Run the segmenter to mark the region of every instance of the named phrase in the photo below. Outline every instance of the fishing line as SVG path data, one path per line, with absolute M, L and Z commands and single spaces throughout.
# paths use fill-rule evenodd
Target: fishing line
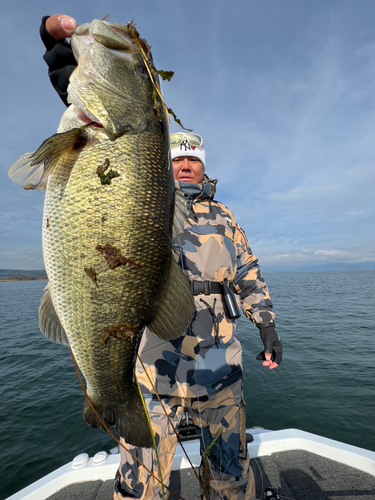
M 200 402 L 199 397 L 197 398 L 198 408 L 198 412 L 201 430 L 201 438 L 202 446 L 204 450 L 204 455 L 206 456 L 207 460 L 208 467 L 210 468 L 210 464 L 208 461 L 208 452 L 212 445 L 216 440 L 219 436 L 219 434 L 218 433 L 214 440 L 208 448 L 207 449 L 202 430 L 203 429 L 201 417 L 201 413 Z M 222 500 L 224 500 L 223 494 L 222 493 L 219 488 L 217 478 L 213 475 L 212 479 L 215 483 L 217 487 L 217 492 Z M 210 485 L 208 483 L 208 495 L 209 497 L 209 489 Z M 207 491 L 205 488 L 206 485 L 203 486 L 203 491 Z M 211 473 L 209 478 L 210 479 L 211 477 Z
M 149 74 L 150 79 L 152 84 L 158 95 L 161 101 L 162 105 L 164 109 L 165 116 L 166 118 L 169 116 L 168 109 L 165 103 L 161 92 L 158 83 L 154 77 L 153 76 L 151 71 L 149 67 L 149 61 L 139 41 L 139 38 L 133 40 L 136 44 L 139 50 L 145 66 Z M 164 120 L 166 121 L 168 129 L 168 134 L 169 132 L 169 126 L 168 119 Z
M 139 50 L 145 66 L 149 74 L 150 79 L 153 86 L 155 90 L 161 101 L 165 116 L 165 121 L 167 125 L 168 133 L 169 134 L 170 115 L 172 115 L 175 121 L 185 130 L 191 132 L 192 130 L 184 127 L 181 122 L 171 108 L 167 107 L 163 98 L 159 85 L 153 72 L 160 75 L 163 79 L 167 78 L 169 80 L 171 79 L 166 76 L 167 75 L 163 76 L 160 71 L 157 70 L 153 62 L 149 60 L 144 51 L 141 45 L 140 41 L 139 34 L 132 23 L 128 23 L 127 27 L 130 29 L 132 40 L 137 46 Z M 173 72 L 163 72 L 166 73 L 172 73 L 170 77 L 173 77 Z
M 162 499 L 165 500 L 165 496 L 164 485 L 158 453 L 154 434 L 148 412 L 143 395 L 141 391 L 139 383 L 137 379 L 136 378 L 137 386 L 138 390 L 142 401 L 142 403 L 146 417 L 149 427 L 153 443 L 159 473 L 160 477 L 160 481 L 162 490 Z
M 145 373 L 158 400 L 168 420 L 168 421 L 172 428 L 183 451 L 194 473 L 198 480 L 201 487 L 203 487 L 203 486 L 197 473 L 184 447 L 180 439 L 180 437 L 171 420 L 163 404 L 149 375 L 138 353 L 138 359 L 140 362 Z
M 210 463 L 208 457 L 208 455 L 212 447 L 214 446 L 222 431 L 222 429 L 219 429 L 215 436 L 214 440 L 211 443 L 206 450 L 203 455 L 203 467 L 204 479 L 206 490 L 204 490 L 204 492 L 209 500 L 210 497 L 210 493 L 209 489 L 210 487 L 211 473 L 211 468 Z M 216 479 L 212 473 L 212 478 L 216 484 L 217 485 L 218 484 Z M 223 497 L 222 496 L 221 492 L 219 490 L 219 496 Z
M 137 461 L 150 475 L 160 483 L 162 482 L 142 463 L 140 459 L 133 454 L 130 450 L 117 439 L 104 422 L 92 404 L 88 396 L 80 375 L 77 363 L 71 348 L 70 350 L 71 354 L 78 378 L 85 397 L 91 409 L 92 409 L 102 426 L 106 431 L 114 440 L 115 442 L 131 455 L 131 457 Z M 165 485 L 165 488 L 171 493 L 181 500 L 186 500 L 180 496 L 169 488 L 169 487 Z

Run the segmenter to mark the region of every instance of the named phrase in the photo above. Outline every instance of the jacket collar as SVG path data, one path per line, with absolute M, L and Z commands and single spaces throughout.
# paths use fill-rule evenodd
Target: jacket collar
M 175 181 L 176 188 L 180 189 L 185 192 L 189 194 L 195 201 L 207 199 L 212 200 L 216 192 L 217 179 L 211 179 L 204 173 L 203 182 L 199 184 L 181 183 L 179 181 Z

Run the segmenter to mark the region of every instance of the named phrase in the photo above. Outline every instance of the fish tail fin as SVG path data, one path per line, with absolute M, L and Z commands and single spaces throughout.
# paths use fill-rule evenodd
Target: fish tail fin
M 92 401 L 93 406 L 104 422 L 109 427 L 114 427 L 116 431 L 125 441 L 128 444 L 141 447 L 149 447 L 153 446 L 153 442 L 147 418 L 139 394 L 137 387 L 127 398 L 127 404 L 110 406 Z M 85 399 L 83 410 L 83 419 L 93 428 L 104 428 L 93 410 Z

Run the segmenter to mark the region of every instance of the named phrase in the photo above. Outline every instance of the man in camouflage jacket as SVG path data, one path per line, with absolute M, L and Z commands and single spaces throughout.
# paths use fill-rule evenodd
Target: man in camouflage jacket
M 244 400 L 242 390 L 242 349 L 236 333 L 237 320 L 229 317 L 223 300 L 222 285 L 223 281 L 235 293 L 237 302 L 241 302 L 244 314 L 259 328 L 264 347 L 262 355 L 263 365 L 273 369 L 281 363 L 282 347 L 274 326 L 274 315 L 267 287 L 261 275 L 257 261 L 252 253 L 243 230 L 238 226 L 230 210 L 214 199 L 217 181 L 209 179 L 205 173 L 205 153 L 202 145 L 191 148 L 188 135 L 181 134 L 182 138 L 171 150 L 176 186 L 190 196 L 196 219 L 190 219 L 185 225 L 184 231 L 174 243 L 180 266 L 191 283 L 195 300 L 196 312 L 188 329 L 183 336 L 170 342 L 162 341 L 146 329 L 139 351 L 141 361 L 137 365 L 137 378 L 141 386 L 155 436 L 164 483 L 168 485 L 177 439 L 168 422 L 165 411 L 177 427 L 186 409 L 196 426 L 201 427 L 201 452 L 206 458 L 201 467 L 200 475 L 206 485 L 203 493 L 211 499 L 255 500 L 255 484 L 246 443 Z M 72 18 L 57 15 L 43 18 L 41 29 L 41 36 L 47 50 L 44 57 L 48 65 L 52 83 L 65 104 L 68 79 L 76 64 L 69 45 L 64 39 L 72 34 L 76 25 Z M 146 500 L 162 497 L 160 484 L 121 447 L 121 463 L 115 481 L 114 499 L 135 498 Z M 126 446 L 158 477 L 158 469 L 154 450 Z M 155 393 L 161 397 L 162 407 Z
M 210 476 L 207 482 L 211 499 L 221 498 L 255 500 L 255 484 L 246 445 L 245 416 L 242 388 L 242 347 L 236 334 L 237 320 L 228 318 L 228 313 L 219 284 L 224 282 L 229 284 L 242 304 L 244 314 L 265 333 L 269 345 L 265 346 L 265 351 L 274 352 L 274 361 L 268 359 L 264 365 L 274 368 L 281 362 L 281 345 L 274 326 L 274 315 L 267 287 L 261 275 L 257 261 L 252 253 L 243 230 L 238 225 L 229 209 L 214 199 L 217 181 L 209 179 L 203 172 L 205 165 L 205 154 L 202 141 L 202 148 L 186 149 L 186 143 L 171 149 L 176 186 L 190 196 L 195 217 L 185 224 L 184 231 L 174 243 L 180 266 L 191 283 L 195 298 L 196 313 L 185 335 L 170 342 L 165 342 L 146 330 L 143 336 L 139 352 L 142 363 L 137 364 L 137 379 L 141 385 L 158 445 L 158 453 L 164 480 L 168 481 L 172 465 L 177 439 L 165 415 L 166 410 L 176 428 L 186 409 L 195 425 L 202 429 L 201 451 L 203 455 L 215 439 L 215 445 L 208 452 Z M 160 496 L 160 484 L 135 463 L 131 455 L 122 449 L 122 459 L 115 486 L 118 500 L 137 493 L 137 497 L 150 499 Z M 130 450 L 150 469 L 157 471 L 154 449 L 141 449 L 130 446 Z M 183 136 L 187 141 L 192 134 L 171 134 Z M 203 479 L 205 470 L 202 463 L 200 475 Z M 162 398 L 163 409 L 154 392 Z

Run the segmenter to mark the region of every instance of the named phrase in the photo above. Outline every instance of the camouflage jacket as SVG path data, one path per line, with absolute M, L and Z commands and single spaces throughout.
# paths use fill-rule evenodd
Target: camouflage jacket
M 225 388 L 232 384 L 242 377 L 242 351 L 240 342 L 236 334 L 237 321 L 226 318 L 222 294 L 205 295 L 194 296 L 196 312 L 190 325 L 184 335 L 170 342 L 163 341 L 146 329 L 141 342 L 139 353 L 147 372 L 160 396 L 201 397 Z M 193 207 L 197 220 L 189 220 L 175 245 L 180 265 L 189 280 L 221 282 L 225 279 L 233 282 L 236 293 L 237 301 L 242 303 L 243 313 L 255 324 L 273 321 L 274 315 L 267 287 L 261 275 L 256 257 L 252 253 L 244 232 L 237 224 L 230 210 L 213 198 L 216 190 L 216 182 L 205 176 L 201 191 L 193 200 Z M 142 387 L 143 392 L 152 392 L 150 381 L 144 372 L 143 367 L 137 362 L 137 377 Z

